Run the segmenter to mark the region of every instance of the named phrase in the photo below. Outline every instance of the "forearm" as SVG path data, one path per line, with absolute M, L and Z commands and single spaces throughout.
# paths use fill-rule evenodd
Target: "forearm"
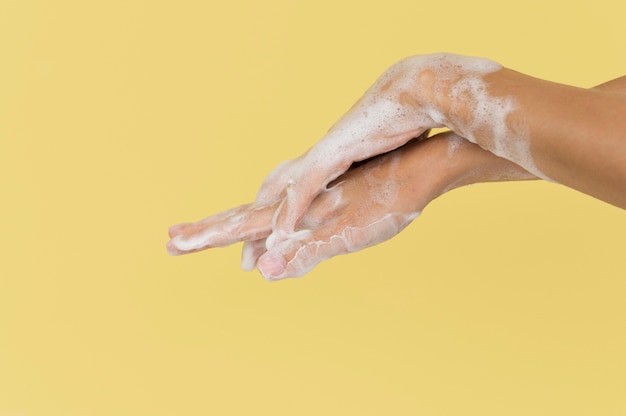
M 626 208 L 626 95 L 618 91 L 624 91 L 626 82 L 621 79 L 590 90 L 582 89 L 541 80 L 503 68 L 480 75 L 466 70 L 452 77 L 446 76 L 446 70 L 436 72 L 422 71 L 417 73 L 416 96 L 430 107 L 433 118 L 487 150 L 520 165 L 534 174 L 563 184 L 622 207 Z M 465 58 L 471 63 L 474 58 Z
M 608 81 L 597 86 L 594 89 L 613 92 L 615 93 L 626 94 L 626 76 L 623 76 L 616 79 Z
M 416 205 L 413 209 L 420 210 L 437 197 L 453 189 L 471 184 L 498 181 L 512 181 L 536 179 L 538 178 L 513 162 L 497 156 L 464 139 L 452 132 L 445 132 L 419 142 L 412 142 L 394 152 L 399 152 L 400 168 L 397 175 L 401 182 L 413 184 L 403 188 L 408 194 L 403 198 Z
M 492 91 L 497 95 L 509 95 L 514 97 L 518 107 L 509 117 L 509 125 L 524 125 L 527 130 L 531 156 L 535 165 L 544 175 L 558 182 L 619 206 L 626 208 L 626 95 L 600 89 L 582 89 L 535 79 L 509 70 L 504 70 L 492 75 Z

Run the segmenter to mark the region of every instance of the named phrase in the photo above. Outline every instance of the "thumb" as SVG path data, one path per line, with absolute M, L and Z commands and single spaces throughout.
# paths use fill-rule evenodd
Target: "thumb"
M 257 264 L 259 270 L 266 280 L 271 281 L 280 280 L 291 277 L 299 277 L 311 270 L 320 262 L 335 255 L 345 253 L 347 247 L 338 239 L 331 235 L 322 235 L 322 230 L 301 230 L 289 235 L 287 239 L 280 241 L 259 258 Z

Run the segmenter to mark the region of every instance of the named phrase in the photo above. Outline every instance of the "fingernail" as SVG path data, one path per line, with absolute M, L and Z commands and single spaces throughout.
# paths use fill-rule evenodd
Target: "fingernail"
M 284 273 L 286 266 L 285 260 L 281 257 L 264 257 L 259 260 L 258 265 L 259 270 L 266 280 L 274 280 L 278 277 Z

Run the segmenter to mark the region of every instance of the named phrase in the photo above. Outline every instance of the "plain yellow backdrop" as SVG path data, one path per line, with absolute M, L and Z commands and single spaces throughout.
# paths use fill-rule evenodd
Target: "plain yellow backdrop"
M 517 71 L 586 88 L 626 73 L 626 8 L 622 1 L 402 1 L 314 1 L 0 0 L 0 416 L 201 415 L 626 415 L 626 217 L 624 211 L 552 183 L 522 183 L 478 185 L 455 191 L 435 201 L 409 229 L 383 245 L 326 262 L 304 278 L 269 284 L 258 274 L 239 271 L 239 246 L 174 259 L 165 253 L 166 228 L 252 200 L 263 177 L 283 160 L 297 156 L 311 146 L 387 67 L 404 56 L 441 51 L 490 57 Z

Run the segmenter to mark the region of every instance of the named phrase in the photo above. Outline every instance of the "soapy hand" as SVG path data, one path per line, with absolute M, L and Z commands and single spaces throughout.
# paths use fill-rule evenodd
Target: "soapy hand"
M 256 203 L 268 203 L 285 195 L 284 203 L 278 208 L 272 233 L 265 245 L 272 247 L 291 237 L 295 231 L 307 208 L 318 194 L 324 190 L 327 184 L 341 175 L 355 162 L 388 152 L 401 146 L 432 128 L 445 126 L 449 122 L 440 110 L 441 106 L 450 105 L 448 98 L 452 94 L 464 94 L 466 89 L 479 88 L 482 75 L 501 69 L 500 65 L 492 61 L 446 54 L 438 54 L 406 58 L 389 68 L 351 109 L 340 119 L 318 143 L 302 156 L 272 174 L 270 180 L 272 186 L 261 189 Z M 247 245 L 245 252 L 251 250 Z
M 429 192 L 416 193 L 420 187 L 409 180 L 408 171 L 400 167 L 401 150 L 378 158 L 349 171 L 316 197 L 300 223 L 300 229 L 291 234 L 289 238 L 275 245 L 270 252 L 265 254 L 264 238 L 270 234 L 273 218 L 284 200 L 271 202 L 265 205 L 259 203 L 243 205 L 195 223 L 178 225 L 170 229 L 171 240 L 167 246 L 169 252 L 174 255 L 196 252 L 207 248 L 224 246 L 241 241 L 256 241 L 251 260 L 252 268 L 260 255 L 259 268 L 263 275 L 270 280 L 301 276 L 321 261 L 330 257 L 359 250 L 386 240 L 397 234 L 417 216 L 430 197 Z M 275 262 L 281 263 L 274 267 Z
M 272 197 L 226 211 L 198 222 L 178 225 L 170 228 L 171 241 L 167 245 L 169 253 L 175 255 L 197 252 L 208 248 L 225 246 L 241 241 L 249 242 L 244 254 L 244 266 L 251 270 L 258 263 L 259 270 L 269 281 L 303 275 L 323 260 L 338 255 L 360 250 L 391 238 L 409 224 L 429 202 L 445 191 L 467 184 L 480 181 L 529 179 L 533 176 L 516 165 L 483 150 L 452 133 L 448 132 L 420 141 L 414 141 L 390 153 L 376 158 L 351 169 L 332 183 L 315 198 L 299 224 L 299 228 L 286 239 L 272 246 L 266 245 L 265 239 L 270 235 L 274 218 L 286 198 L 276 186 L 295 161 L 287 162 L 273 172 L 263 186 L 264 194 Z

